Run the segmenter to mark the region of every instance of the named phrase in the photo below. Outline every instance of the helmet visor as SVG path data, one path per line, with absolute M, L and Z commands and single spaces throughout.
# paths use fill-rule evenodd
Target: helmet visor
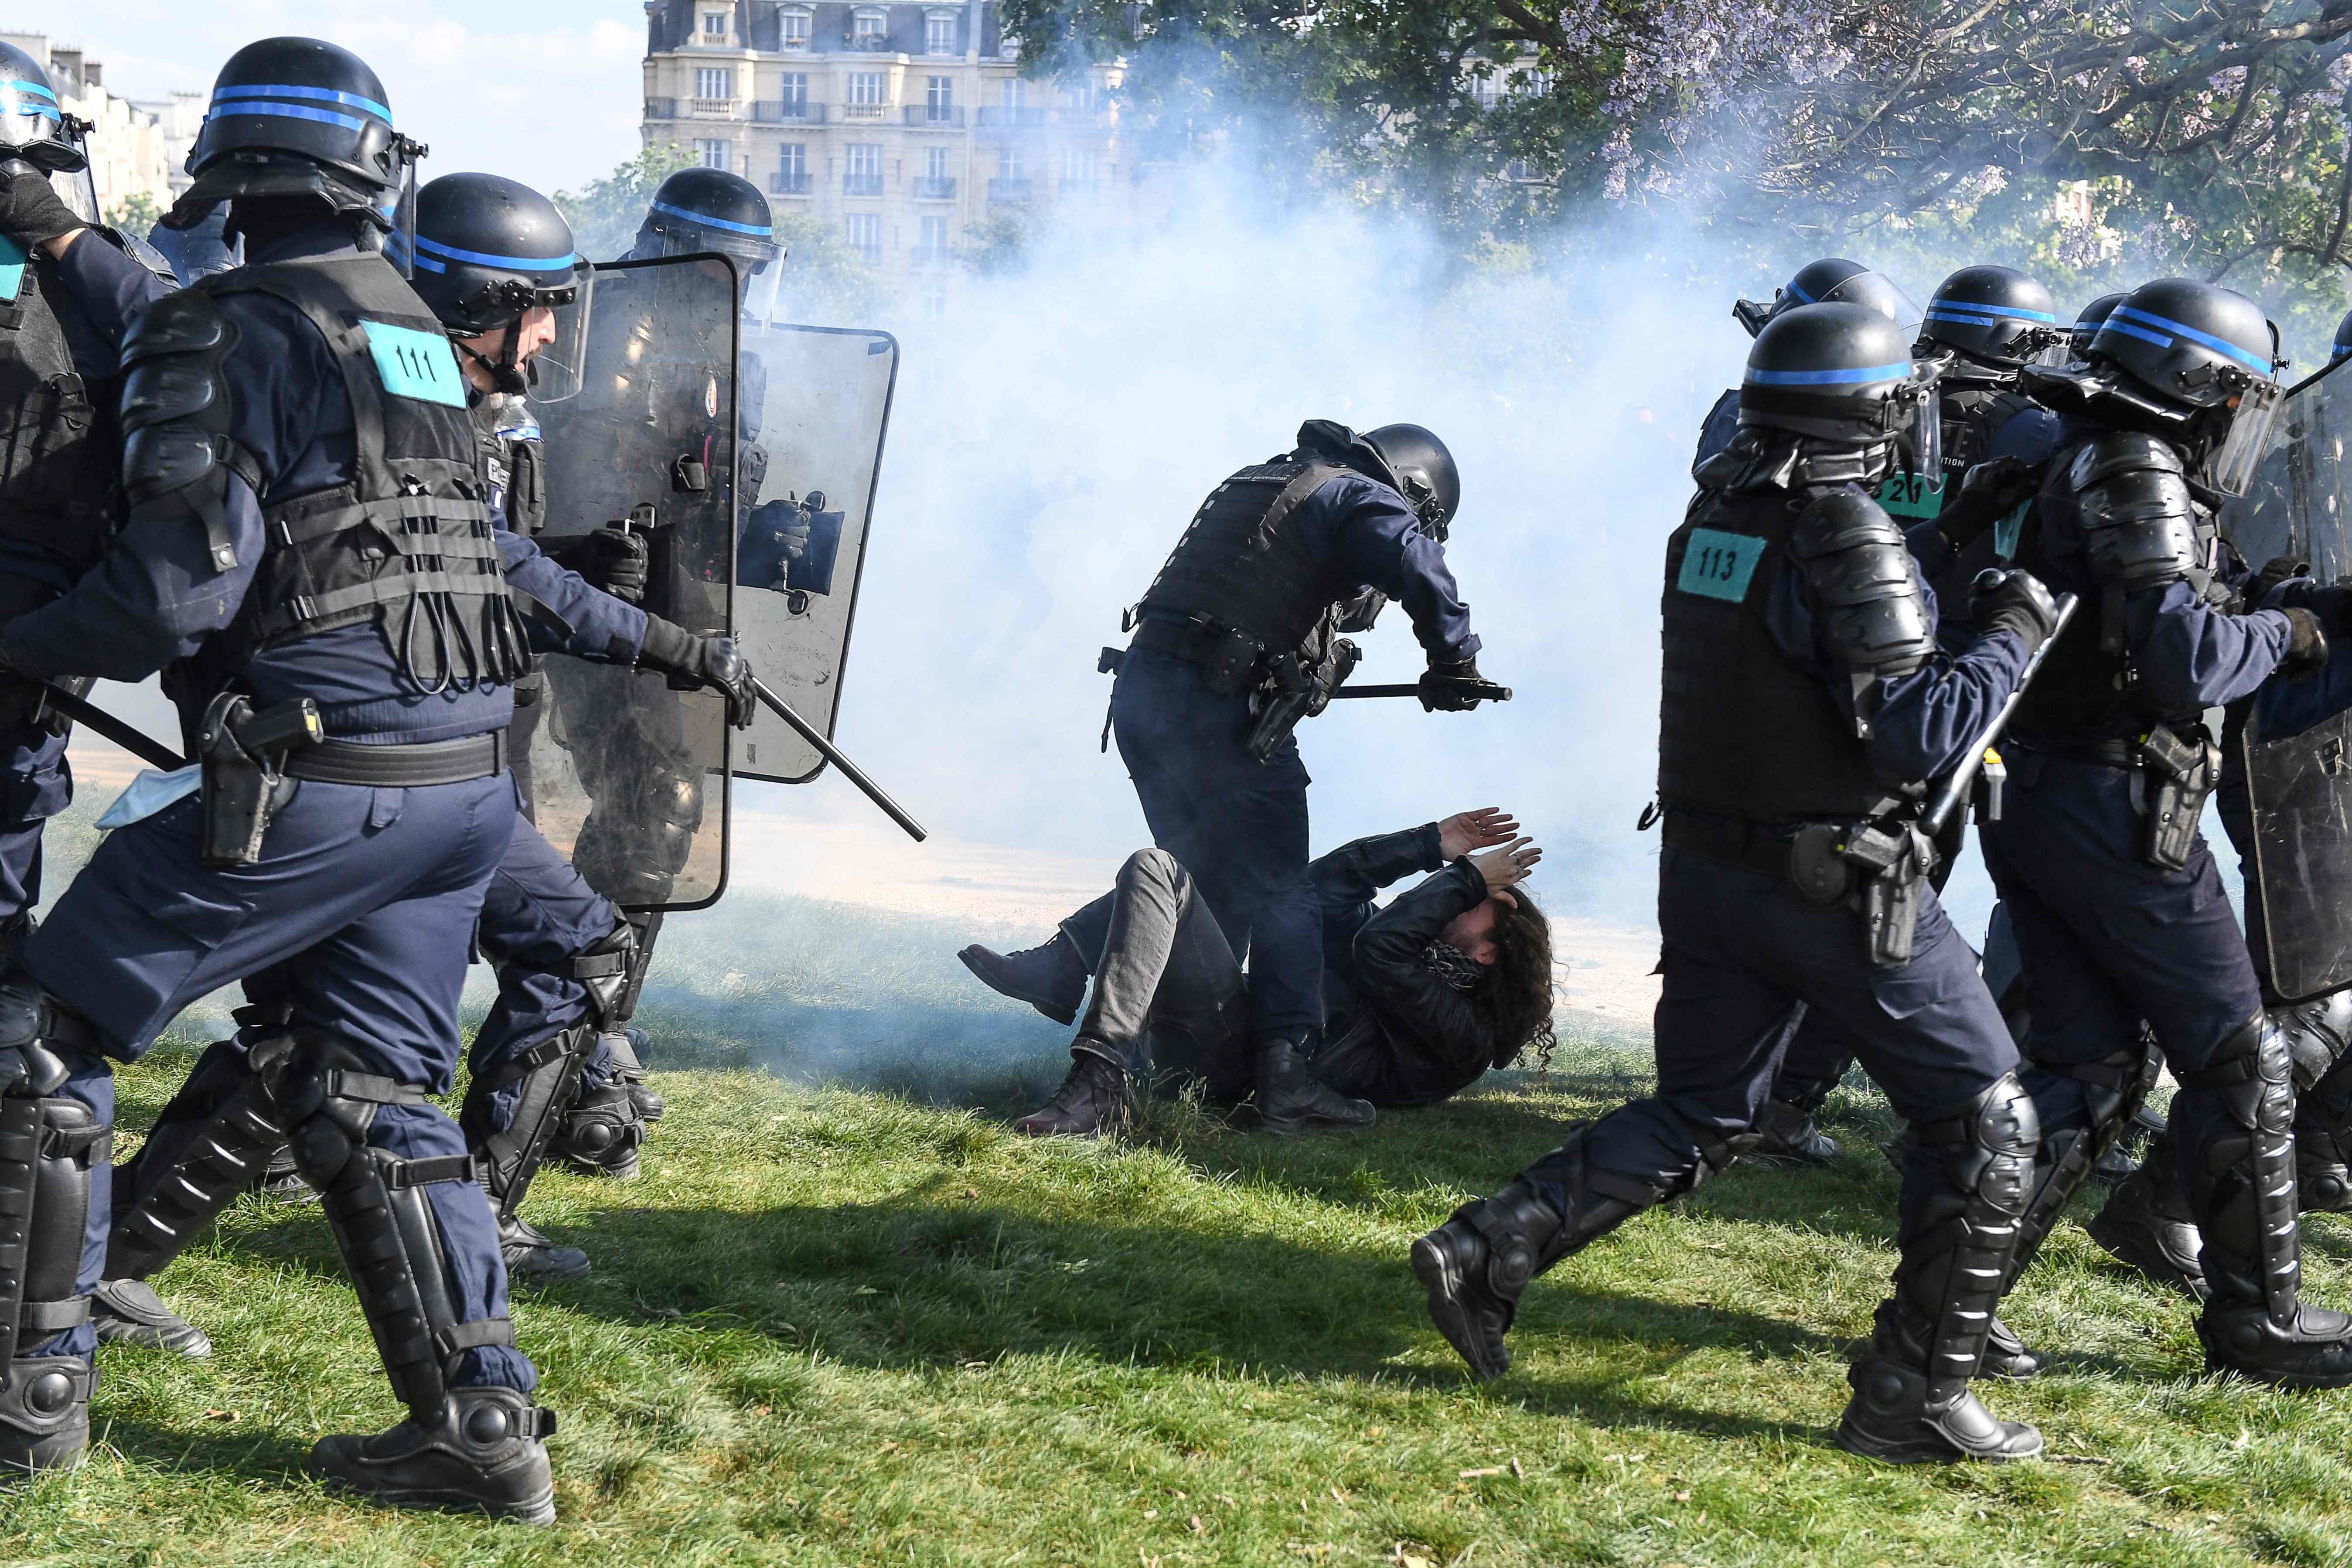
M 575 396 L 582 389 L 582 372 L 586 357 L 595 274 L 585 261 L 576 264 L 570 288 L 538 290 L 533 309 L 524 313 L 525 342 L 541 342 L 528 366 L 533 401 L 556 404 Z M 537 319 L 539 307 L 551 311 L 551 326 Z
M 2231 497 L 2243 497 L 2251 488 L 2257 468 L 2268 451 L 2284 398 L 2278 383 L 2266 379 L 2252 381 L 2236 397 L 2228 434 L 2208 461 L 2208 477 L 2214 489 Z
M 1906 467 L 1932 482 L 1942 472 L 1942 420 L 1939 386 L 1941 365 L 1936 361 L 1915 362 L 1913 376 L 1895 391 L 1894 418 L 1897 442 L 1907 454 Z
M 48 171 L 56 172 L 86 166 L 87 157 L 78 137 L 68 138 L 64 132 L 64 118 L 53 90 L 38 82 L 11 76 L 0 76 L 0 144 Z
M 417 231 L 416 190 L 416 158 L 405 155 L 405 148 L 395 140 L 394 154 L 401 157 L 401 174 L 384 214 L 389 230 L 384 250 L 404 279 L 413 280 L 415 275 L 415 259 Z
M 104 222 L 95 187 L 93 173 L 86 163 L 77 170 L 55 172 L 48 175 L 49 183 L 68 209 L 86 224 L 95 226 Z

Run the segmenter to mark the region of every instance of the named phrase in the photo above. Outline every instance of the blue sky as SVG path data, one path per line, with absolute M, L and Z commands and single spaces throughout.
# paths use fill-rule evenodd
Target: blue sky
M 255 38 L 287 33 L 326 38 L 360 53 L 383 79 L 401 129 L 432 145 L 426 176 L 465 169 L 497 171 L 544 189 L 575 184 L 602 174 L 636 150 L 646 21 L 638 0 L 0 0 L 0 26 L 47 31 L 57 44 L 79 47 L 104 63 L 106 85 L 124 97 L 163 96 L 174 88 L 207 88 L 226 56 Z

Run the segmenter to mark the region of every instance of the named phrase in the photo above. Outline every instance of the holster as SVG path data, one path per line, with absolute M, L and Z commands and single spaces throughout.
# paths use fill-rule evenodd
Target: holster
M 316 705 L 308 699 L 296 700 L 257 713 L 247 697 L 231 690 L 215 696 L 207 709 L 198 734 L 202 816 L 201 861 L 207 867 L 249 866 L 258 862 L 265 836 L 276 813 L 290 800 L 296 784 L 280 772 L 286 752 L 317 739 Z
M 2168 870 L 2185 870 L 2207 800 L 2219 780 L 2221 751 L 2200 729 L 2192 741 L 2158 725 L 2140 740 L 2139 752 L 2146 788 L 2144 836 L 2144 857 L 2150 865 Z
M 1346 637 L 1318 638 L 1298 652 L 1276 655 L 1268 661 L 1270 671 L 1253 696 L 1251 726 L 1245 738 L 1245 748 L 1253 760 L 1262 764 L 1270 760 L 1305 718 L 1319 715 L 1362 658 L 1359 647 Z
M 1894 823 L 1811 824 L 1800 830 L 1789 847 L 1787 864 L 1790 882 L 1806 900 L 1826 907 L 1843 902 L 1864 918 L 1871 962 L 1880 967 L 1898 967 L 1911 961 L 1921 900 L 1920 889 L 1935 870 L 1937 851 L 1916 824 L 1901 818 Z

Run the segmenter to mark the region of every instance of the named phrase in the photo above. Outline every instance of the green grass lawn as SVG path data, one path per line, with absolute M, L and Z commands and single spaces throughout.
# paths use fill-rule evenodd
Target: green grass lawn
M 2009 1315 L 2059 1366 L 2031 1388 L 1995 1388 L 1997 1408 L 2040 1423 L 2061 1463 L 1923 1469 L 1879 1468 L 1828 1447 L 1845 1363 L 1891 1268 L 1892 1176 L 1870 1145 L 1889 1131 L 1883 1101 L 1845 1090 L 1832 1107 L 1849 1157 L 1832 1173 L 1738 1172 L 1576 1258 L 1531 1289 L 1515 1333 L 1516 1370 L 1476 1388 L 1428 1324 L 1403 1257 L 1410 1239 L 1550 1142 L 1560 1119 L 1599 1110 L 1640 1085 L 1640 1058 L 1569 1048 L 1543 1085 L 1522 1074 L 1355 1140 L 1274 1142 L 1173 1112 L 1124 1144 L 1031 1143 L 1003 1121 L 1057 1066 L 1037 1055 L 979 1111 L 936 1108 L 874 1091 L 799 1089 L 748 1066 L 750 1048 L 709 1037 L 663 1047 L 670 1110 L 635 1184 L 544 1176 L 530 1211 L 549 1231 L 593 1253 L 592 1279 L 520 1296 L 514 1316 L 563 1427 L 552 1443 L 562 1521 L 552 1530 L 374 1510 L 327 1497 L 300 1474 L 318 1433 L 383 1427 L 397 1417 L 318 1211 L 247 1202 L 156 1283 L 214 1333 L 219 1353 L 204 1364 L 137 1351 L 105 1355 L 91 1466 L 8 1499 L 0 1561 L 52 1563 L 2330 1563 L 2352 1561 L 2352 1395 L 2285 1396 L 2202 1376 L 2187 1308 L 2112 1267 L 2074 1225 L 2063 1227 Z M 123 1076 L 123 1127 L 144 1127 L 187 1063 L 169 1049 Z M 2315 1224 L 2309 1275 L 2317 1296 L 2352 1300 L 2344 1221 Z

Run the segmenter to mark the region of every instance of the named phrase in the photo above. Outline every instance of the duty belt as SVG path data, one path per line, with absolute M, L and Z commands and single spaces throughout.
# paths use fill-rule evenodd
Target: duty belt
M 1791 843 L 1797 825 L 1769 823 L 1719 815 L 1669 808 L 1662 820 L 1662 839 L 1664 846 L 1784 878 L 1788 876 Z
M 1185 662 L 1202 665 L 1209 663 L 1219 645 L 1225 640 L 1223 635 L 1196 623 L 1146 619 L 1139 623 L 1133 634 L 1129 647 L 1167 655 Z
M 509 764 L 506 731 L 502 729 L 488 733 L 445 742 L 415 744 L 365 744 L 329 739 L 286 753 L 281 770 L 286 776 L 321 783 L 386 787 L 421 787 L 473 781 L 503 773 Z

